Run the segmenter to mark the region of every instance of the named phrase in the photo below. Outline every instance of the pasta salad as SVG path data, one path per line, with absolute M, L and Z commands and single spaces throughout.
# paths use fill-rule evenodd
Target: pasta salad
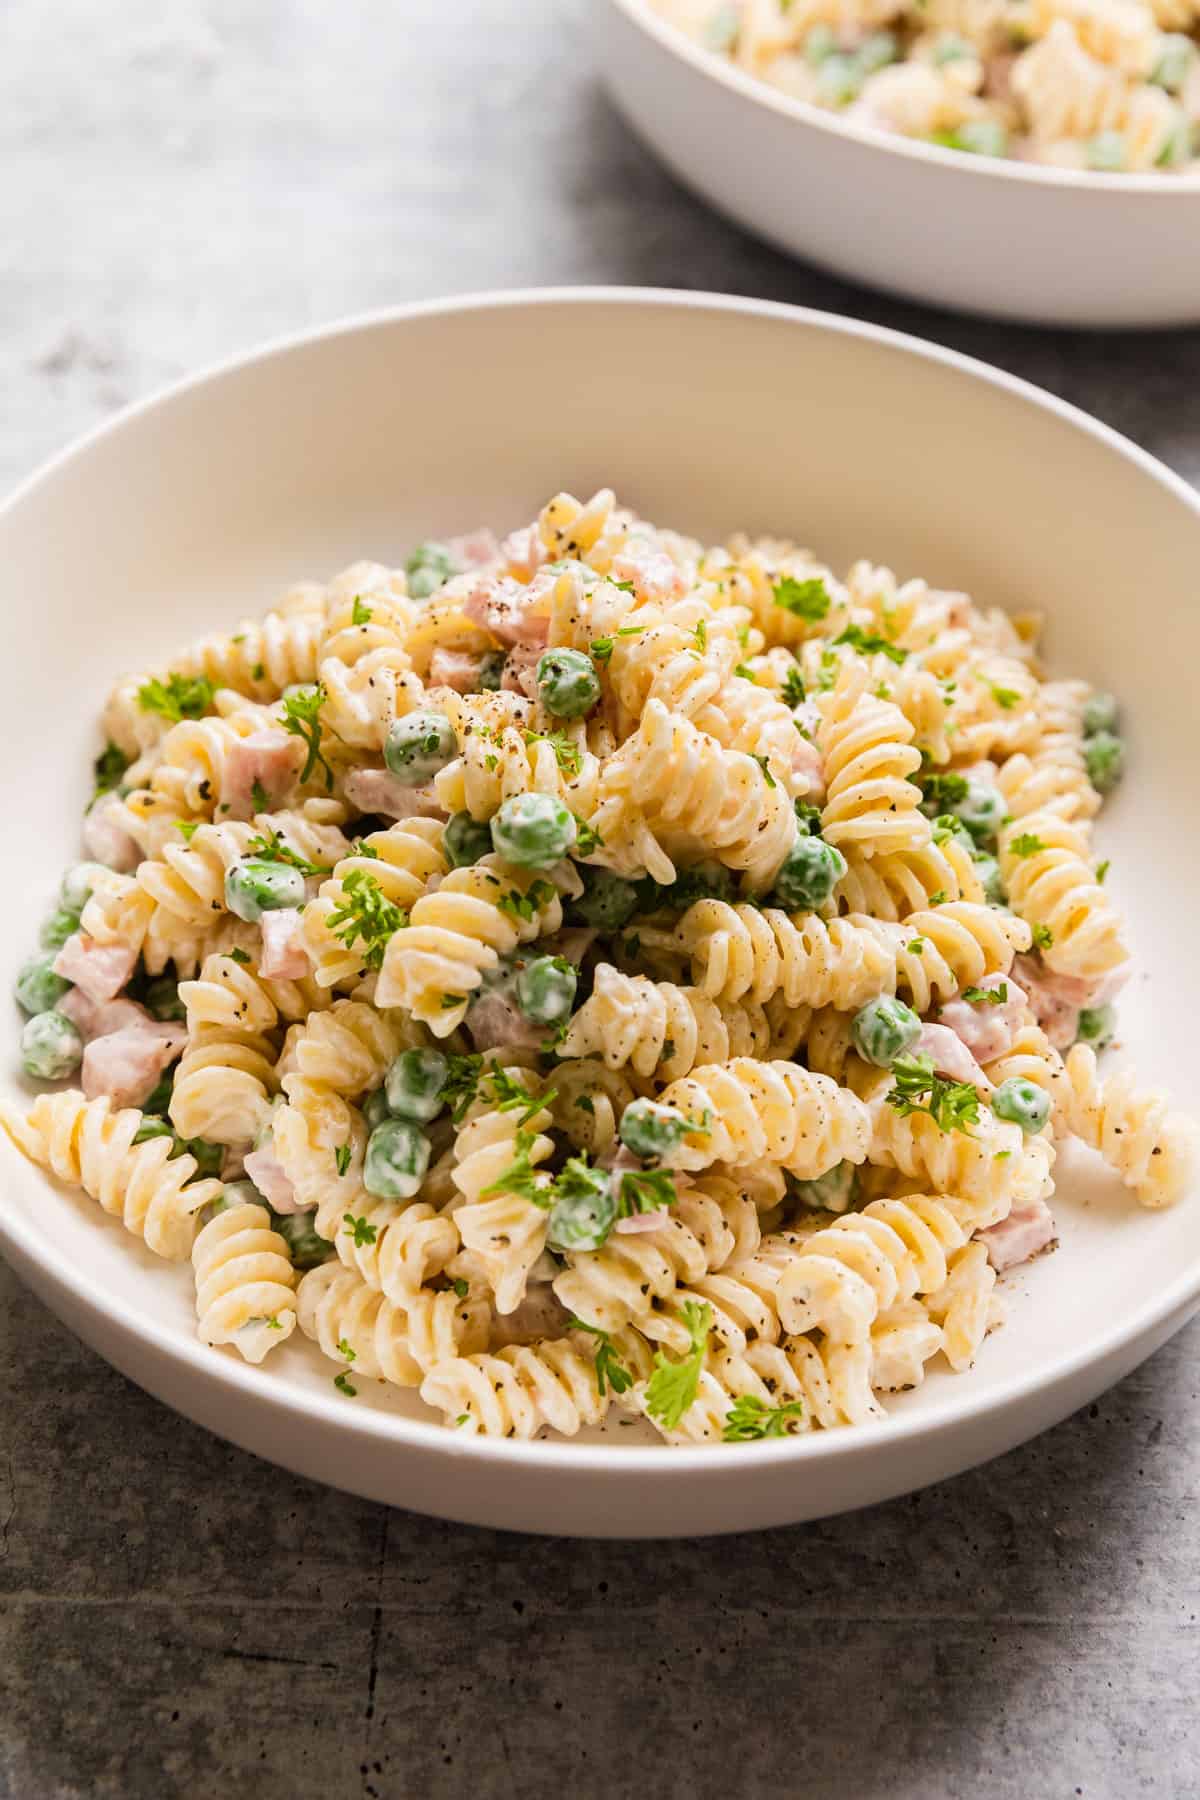
M 833 111 L 858 124 L 975 154 L 1109 173 L 1162 170 L 1196 174 L 1200 166 L 1200 9 L 1194 0 L 836 0 L 649 0 L 655 11 L 707 49 L 793 98 Z
M 192 1262 L 200 1339 L 258 1364 L 299 1330 L 321 1348 L 347 1401 L 371 1380 L 411 1388 L 455 1430 L 522 1439 L 599 1424 L 612 1407 L 645 1418 L 671 1443 L 740 1442 L 874 1420 L 934 1362 L 965 1371 L 1002 1315 L 996 1275 L 1052 1247 L 1055 1146 L 1070 1136 L 1100 1155 L 1143 1206 L 1172 1203 L 1191 1179 L 1194 1128 L 1124 1070 L 1101 1071 L 1130 954 L 1090 833 L 1124 758 L 1113 698 L 1040 669 L 1035 624 L 860 561 L 842 579 L 794 543 L 738 537 L 715 549 L 641 521 L 604 490 L 585 503 L 559 493 L 526 528 L 419 545 L 400 571 L 367 562 L 287 593 L 263 619 L 200 640 L 112 689 L 83 846 L 17 984 L 23 1067 L 45 1090 L 0 1118 L 19 1150 L 116 1217 L 158 1257 Z

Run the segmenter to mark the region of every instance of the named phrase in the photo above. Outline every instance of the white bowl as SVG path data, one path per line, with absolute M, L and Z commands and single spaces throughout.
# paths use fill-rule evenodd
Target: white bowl
M 610 94 L 630 125 L 681 180 L 729 216 L 777 245 L 851 278 L 917 301 L 1033 323 L 1094 327 L 1186 325 L 1200 320 L 1200 175 L 1100 175 L 975 156 L 872 131 L 782 94 L 697 45 L 652 12 L 644 0 L 597 0 L 596 23 L 601 67 Z
M 646 516 L 716 537 L 737 526 L 798 535 L 839 566 L 861 553 L 1013 607 L 1045 606 L 1055 664 L 1118 688 L 1129 708 L 1133 770 L 1101 833 L 1115 894 L 1132 912 L 1141 969 L 1122 1019 L 1144 1075 L 1184 1084 L 1200 1002 L 1200 974 L 1186 897 L 1200 888 L 1200 840 L 1179 828 L 1194 773 L 1194 722 L 1185 699 L 1200 652 L 1200 507 L 1182 483 L 1130 445 L 1056 400 L 956 355 L 865 326 L 751 301 L 628 290 L 575 290 L 424 305 L 296 339 L 215 371 L 125 415 L 38 474 L 0 513 L 0 649 L 9 750 L 2 767 L 6 870 L 0 903 L 6 979 L 26 952 L 75 839 L 94 747 L 92 716 L 111 676 L 264 606 L 296 576 L 327 574 L 363 554 L 394 561 L 419 537 L 524 520 L 561 485 L 583 494 L 609 481 Z M 604 1442 L 490 1443 L 445 1430 L 411 1396 L 361 1381 L 355 1402 L 334 1392 L 331 1366 L 297 1335 L 257 1370 L 194 1340 L 191 1269 L 165 1266 L 86 1198 L 58 1187 L 0 1145 L 0 1241 L 13 1265 L 78 1334 L 139 1384 L 221 1435 L 305 1474 L 378 1499 L 472 1522 L 564 1534 L 679 1535 L 770 1525 L 858 1506 L 951 1474 L 1014 1445 L 1083 1404 L 1154 1349 L 1200 1305 L 1200 1204 L 1144 1214 L 1089 1160 L 1063 1172 L 1060 1251 L 1009 1281 L 1011 1318 L 964 1377 L 935 1373 L 880 1426 L 758 1445 L 674 1451 L 614 1425 Z M 14 1091 L 15 1021 L 1 1081 Z

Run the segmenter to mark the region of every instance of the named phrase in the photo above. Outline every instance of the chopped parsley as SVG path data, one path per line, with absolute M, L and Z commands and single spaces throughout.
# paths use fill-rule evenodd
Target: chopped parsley
M 993 684 L 989 684 L 994 701 L 1004 710 L 1010 710 L 1018 704 L 1022 697 L 1018 691 Z
M 1095 872 L 1096 879 L 1099 884 L 1104 884 L 1111 865 L 1110 859 L 1106 859 L 1097 865 Z
M 784 576 L 772 585 L 772 597 L 775 605 L 804 620 L 815 623 L 825 618 L 830 610 L 831 600 L 823 578 L 817 577 L 800 580 L 791 576 Z
M 375 876 L 363 870 L 352 870 L 344 879 L 341 903 L 329 914 L 328 924 L 335 937 L 352 949 L 360 939 L 362 943 L 361 959 L 366 967 L 376 970 L 381 968 L 386 945 L 395 932 L 407 924 L 406 913 L 384 894 Z
M 348 1142 L 335 1148 L 334 1157 L 336 1167 L 339 1177 L 344 1177 L 349 1170 L 352 1152 L 351 1146 Z
M 479 1083 L 480 1091 L 495 1104 L 498 1111 L 505 1112 L 522 1109 L 517 1124 L 523 1127 L 538 1112 L 546 1108 L 556 1095 L 555 1089 L 539 1096 L 533 1093 L 501 1066 L 492 1064 L 482 1076 Z
M 129 765 L 129 760 L 116 744 L 110 741 L 93 763 L 95 786 L 91 804 L 104 795 L 118 788 Z
M 1026 857 L 1045 850 L 1047 846 L 1043 840 L 1035 834 L 1029 833 L 1022 833 L 1010 839 L 1007 848 L 1018 857 Z
M 618 1204 L 618 1217 L 629 1217 L 670 1207 L 677 1198 L 674 1180 L 670 1172 L 661 1170 L 629 1171 L 621 1176 Z
M 356 1360 L 356 1352 L 343 1335 L 339 1340 L 337 1347 L 338 1354 L 349 1363 L 351 1363 Z
M 235 946 L 230 952 L 231 959 L 243 966 L 251 964 L 251 958 L 248 953 L 239 947 Z
M 593 662 L 603 665 L 611 659 L 614 647 L 614 639 L 606 636 L 592 641 L 589 645 L 589 654 Z
M 509 889 L 495 901 L 498 910 L 516 919 L 532 923 L 541 909 L 555 899 L 556 891 L 552 883 L 539 878 L 533 881 L 527 891 L 522 892 L 518 889 Z
M 1005 1003 L 1008 997 L 1007 983 L 1002 982 L 994 989 L 985 989 L 975 986 L 969 986 L 963 990 L 961 998 L 973 1005 L 997 1005 Z
M 316 876 L 331 873 L 332 865 L 324 865 L 311 862 L 301 856 L 282 840 L 273 828 L 268 827 L 266 833 L 252 838 L 248 844 L 246 854 L 260 861 L 286 864 L 297 869 L 305 876 Z
M 1054 942 L 1053 932 L 1043 923 L 1035 923 L 1032 927 L 1032 937 L 1033 947 L 1040 951 L 1044 951 L 1052 946 Z
M 757 685 L 757 678 L 753 670 L 745 662 L 739 662 L 735 667 L 733 672 L 736 677 L 743 679 L 753 684 Z
M 926 946 L 926 940 L 918 936 L 909 942 L 905 947 L 907 953 L 911 954 L 922 955 Z
M 966 777 L 958 773 L 936 772 L 918 774 L 917 779 L 922 791 L 926 805 L 935 807 L 939 813 L 965 800 L 968 794 L 968 783 Z
M 600 833 L 578 815 L 573 813 L 576 821 L 577 831 L 575 844 L 571 847 L 575 857 L 586 857 L 602 846 L 604 841 Z
M 773 791 L 777 786 L 777 782 L 770 770 L 768 760 L 765 755 L 755 755 L 754 759 L 759 765 L 762 770 L 766 786 Z
M 363 626 L 370 622 L 373 616 L 373 610 L 366 605 L 361 596 L 356 596 L 353 602 L 351 617 L 351 623 L 356 626 Z
M 791 1435 L 805 1429 L 805 1407 L 802 1401 L 787 1402 L 774 1408 L 754 1395 L 744 1395 L 737 1399 L 727 1415 L 722 1432 L 723 1442 L 744 1442 Z
M 343 1371 L 334 1377 L 334 1386 L 343 1394 L 348 1397 L 356 1397 L 358 1391 L 351 1382 L 347 1373 Z
M 199 828 L 200 821 L 194 821 L 176 820 L 176 828 L 186 842 L 190 842 L 195 833 Z
M 832 640 L 835 647 L 845 645 L 855 649 L 864 654 L 883 654 L 896 664 L 901 666 L 907 659 L 907 653 L 880 635 L 866 632 L 861 626 L 851 624 L 840 635 Z
M 320 749 L 323 732 L 319 717 L 320 710 L 326 697 L 324 686 L 318 683 L 313 687 L 285 696 L 283 703 L 284 716 L 282 721 L 285 731 L 300 738 L 306 746 L 307 754 L 300 775 L 301 782 L 308 781 L 319 764 L 324 774 L 326 788 L 331 790 L 333 786 L 333 770 Z
M 254 664 L 251 672 L 253 681 L 262 681 L 265 677 L 265 666 L 263 662 L 259 661 Z
M 482 1054 L 476 1053 L 461 1055 L 449 1055 L 447 1073 L 440 1091 L 440 1099 L 450 1110 L 452 1122 L 458 1124 L 462 1121 L 478 1090 L 482 1068 Z
M 459 1299 L 466 1299 L 469 1294 L 469 1282 L 465 1279 L 461 1277 L 454 1279 L 452 1284 L 454 1292 Z
M 609 1388 L 615 1394 L 623 1393 L 633 1386 L 633 1376 L 619 1361 L 609 1333 L 572 1315 L 568 1321 L 567 1328 L 582 1331 L 594 1337 L 597 1341 L 594 1368 L 598 1395 L 603 1396 Z
M 700 620 L 695 627 L 693 633 L 698 651 L 702 654 L 707 650 L 707 625 L 704 620 Z
M 688 1333 L 691 1345 L 690 1353 L 678 1362 L 670 1361 L 661 1350 L 655 1353 L 654 1370 L 646 1387 L 645 1400 L 647 1414 L 667 1431 L 675 1429 L 696 1399 L 713 1316 L 711 1304 L 686 1301 L 682 1308 L 682 1321 Z
M 480 1200 L 502 1195 L 515 1195 L 547 1210 L 553 1203 L 553 1186 L 537 1173 L 529 1154 L 535 1142 L 535 1134 L 522 1126 L 518 1128 L 514 1140 L 514 1160 L 493 1183 L 480 1191 Z
M 451 1010 L 458 1006 L 466 1003 L 468 996 L 454 993 L 443 993 L 440 997 L 439 1004 L 441 1011 Z
M 896 1082 L 886 1097 L 887 1102 L 904 1118 L 918 1112 L 928 1113 L 942 1132 L 964 1131 L 978 1120 L 980 1102 L 975 1087 L 969 1083 L 952 1082 L 935 1075 L 932 1059 L 927 1055 L 899 1057 L 891 1068 Z
M 626 593 L 635 593 L 633 580 L 614 581 L 610 579 L 610 585 Z
M 939 889 L 929 896 L 928 904 L 930 908 L 944 904 L 947 900 L 947 892 L 943 889 Z
M 356 1217 L 348 1212 L 344 1216 L 345 1229 L 352 1235 L 355 1248 L 360 1248 L 374 1244 L 377 1237 L 377 1227 L 365 1217 Z
M 264 812 L 269 804 L 269 797 L 265 788 L 259 779 L 255 778 L 251 787 L 251 800 L 256 813 Z
M 784 703 L 793 708 L 807 700 L 805 685 L 799 665 L 795 665 L 787 670 L 782 686 L 781 693 Z
M 544 742 L 553 749 L 558 769 L 570 779 L 578 775 L 582 766 L 582 759 L 580 751 L 576 744 L 562 732 L 544 733 L 533 732 L 527 729 L 524 733 L 525 744 L 530 745 Z
M 140 707 L 146 711 L 156 713 L 173 722 L 201 717 L 211 706 L 214 692 L 213 685 L 205 676 L 187 676 L 171 672 L 165 684 L 157 678 L 150 678 L 138 690 L 137 697 Z

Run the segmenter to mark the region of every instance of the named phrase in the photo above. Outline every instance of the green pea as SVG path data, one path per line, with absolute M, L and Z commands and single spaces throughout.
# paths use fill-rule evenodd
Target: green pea
M 845 859 L 837 849 L 818 837 L 799 836 L 776 876 L 773 897 L 777 904 L 789 911 L 812 911 L 827 901 L 847 868 Z
M 1025 1136 L 1036 1134 L 1045 1126 L 1050 1114 L 1051 1104 L 1049 1095 L 1033 1082 L 1023 1077 L 1010 1077 L 1000 1084 L 993 1093 L 991 1103 L 994 1114 L 1000 1119 L 1018 1124 Z
M 830 26 L 823 24 L 817 24 L 810 30 L 804 42 L 804 58 L 811 66 L 816 67 L 837 51 L 838 39 Z
M 856 1013 L 852 1026 L 852 1038 L 860 1055 L 875 1066 L 888 1069 L 914 1044 L 922 1029 L 921 1021 L 917 1014 L 901 1000 L 892 996 L 881 996 L 867 1004 Z
M 271 1212 L 268 1202 L 249 1178 L 244 1177 L 224 1184 L 221 1200 L 213 1203 L 212 1211 L 226 1210 L 230 1207 L 245 1204 L 256 1204 Z
M 571 1159 L 555 1182 L 555 1200 L 548 1217 L 547 1242 L 550 1247 L 561 1252 L 600 1249 L 609 1237 L 617 1216 L 617 1204 L 613 1182 L 608 1172 L 589 1166 L 578 1159 Z
M 1085 741 L 1085 764 L 1088 777 L 1093 787 L 1101 794 L 1107 794 L 1117 785 L 1123 773 L 1124 765 L 1124 747 L 1122 739 L 1108 730 L 1100 730 Z
M 692 1127 L 685 1116 L 673 1108 L 648 1099 L 639 1099 L 630 1103 L 623 1113 L 620 1125 L 620 1140 L 636 1155 L 643 1158 L 660 1159 L 678 1146 Z
M 58 949 L 80 929 L 80 912 L 72 909 L 60 908 L 51 914 L 42 926 L 39 936 L 41 945 L 47 949 Z
M 867 36 L 854 53 L 855 59 L 864 73 L 871 74 L 896 61 L 898 54 L 898 43 L 896 37 L 889 31 L 878 31 Z
M 93 860 L 72 865 L 63 876 L 60 892 L 60 901 L 63 908 L 74 913 L 80 913 L 94 889 L 97 877 L 110 873 L 105 866 Z
M 173 1092 L 174 1071 L 167 1071 L 141 1106 L 142 1114 L 165 1114 L 169 1107 Z
M 385 1088 L 381 1086 L 368 1095 L 362 1103 L 362 1115 L 368 1127 L 371 1131 L 393 1115 L 388 1104 Z
M 484 653 L 480 661 L 478 676 L 478 692 L 500 691 L 504 671 L 507 660 L 507 653 L 501 649 Z
M 617 930 L 627 922 L 637 908 L 638 896 L 634 885 L 604 868 L 581 864 L 577 870 L 584 883 L 584 893 L 572 903 L 573 913 L 586 923 L 602 930 Z
M 151 982 L 146 989 L 145 1005 L 155 1018 L 161 1021 L 183 1021 L 186 1017 L 186 1009 L 178 994 L 178 985 L 174 977 L 162 976 Z
M 201 1138 L 185 1139 L 177 1138 L 172 1158 L 189 1154 L 196 1162 L 197 1168 L 190 1180 L 215 1177 L 219 1175 L 224 1159 L 224 1146 Z
M 1008 154 L 1008 133 L 998 121 L 984 119 L 965 122 L 952 132 L 934 134 L 934 141 L 968 154 L 1002 157 Z
M 332 1244 L 318 1234 L 314 1226 L 315 1213 L 311 1211 L 280 1215 L 272 1210 L 271 1223 L 273 1228 L 288 1244 L 294 1268 L 304 1270 L 318 1266 L 328 1260 L 335 1253 Z
M 519 866 L 543 869 L 552 867 L 562 858 L 576 841 L 577 827 L 573 814 L 557 796 L 534 792 L 515 796 L 504 802 L 491 821 L 491 835 L 494 850 L 509 862 Z
M 941 67 L 953 62 L 970 59 L 977 54 L 971 43 L 953 33 L 944 33 L 938 38 L 933 47 L 931 57 L 934 66 Z
M 1196 49 L 1190 38 L 1180 33 L 1167 33 L 1158 39 L 1160 55 L 1149 78 L 1150 82 L 1161 87 L 1170 93 L 1179 93 L 1187 81 L 1195 64 Z
M 851 1162 L 842 1161 L 819 1177 L 805 1181 L 795 1181 L 790 1185 L 795 1196 L 805 1207 L 837 1213 L 844 1212 L 852 1205 L 857 1187 L 857 1169 Z
M 992 784 L 968 777 L 966 796 L 954 805 L 953 811 L 977 842 L 994 839 L 1001 823 L 1007 816 L 1007 805 L 1003 796 Z
M 1115 696 L 1108 692 L 1097 690 L 1090 695 L 1084 706 L 1082 716 L 1082 728 L 1085 736 L 1089 737 L 1101 732 L 1116 732 L 1119 719 L 1119 705 Z
M 413 1048 L 402 1053 L 390 1066 L 385 1081 L 386 1098 L 390 1112 L 397 1117 L 423 1124 L 432 1121 L 443 1109 L 442 1093 L 448 1074 L 448 1061 L 442 1053 L 434 1049 Z
M 1124 170 L 1126 164 L 1126 146 L 1121 132 L 1114 130 L 1104 130 L 1091 137 L 1085 145 L 1085 159 L 1088 168 L 1098 171 L 1109 172 Z
M 368 1193 L 381 1198 L 408 1199 L 418 1192 L 427 1170 L 430 1157 L 430 1141 L 417 1126 L 406 1120 L 392 1118 L 377 1126 L 368 1139 L 362 1182 Z
M 996 858 L 989 854 L 977 854 L 974 859 L 976 873 L 982 886 L 985 900 L 992 905 L 1001 906 L 1006 903 L 1006 895 L 1001 876 L 1000 866 Z
M 540 700 L 547 711 L 557 717 L 570 719 L 584 717 L 601 698 L 601 684 L 593 662 L 586 653 L 572 649 L 556 648 L 543 653 L 537 665 L 537 681 Z
M 29 1019 L 21 1035 L 21 1054 L 23 1067 L 28 1074 L 42 1080 L 58 1080 L 74 1072 L 82 1060 L 83 1040 L 76 1026 L 66 1015 L 54 1010 L 46 1010 Z
M 22 965 L 17 977 L 14 991 L 18 1003 L 27 1014 L 36 1014 L 52 1010 L 72 984 L 53 971 L 54 954 L 48 953 L 28 960 Z
M 443 845 L 448 860 L 453 868 L 474 865 L 493 848 L 488 823 L 474 820 L 469 812 L 462 811 L 453 815 L 445 827 Z
M 406 786 L 419 786 L 429 781 L 458 755 L 458 741 L 452 724 L 445 714 L 430 710 L 417 710 L 393 721 L 383 751 L 386 767 Z
M 258 922 L 266 911 L 303 907 L 307 896 L 303 874 L 291 865 L 254 858 L 244 858 L 230 867 L 225 878 L 225 896 L 227 909 L 246 922 Z
M 817 88 L 819 97 L 825 104 L 836 107 L 844 106 L 857 97 L 861 89 L 865 73 L 853 55 L 835 51 L 824 58 L 817 67 Z
M 1117 1020 L 1116 1009 L 1110 1003 L 1098 1007 L 1081 1009 L 1078 1017 L 1077 1032 L 1077 1041 L 1089 1044 L 1098 1049 L 1103 1049 L 1111 1043 L 1116 1031 Z
M 435 541 L 426 541 L 417 545 L 406 562 L 407 587 L 409 595 L 418 599 L 427 599 L 456 572 L 456 563 L 447 545 Z
M 562 957 L 544 956 L 535 959 L 519 972 L 515 985 L 516 999 L 522 1013 L 534 1023 L 549 1026 L 557 1025 L 568 1017 L 573 1007 L 578 979 L 576 969 Z

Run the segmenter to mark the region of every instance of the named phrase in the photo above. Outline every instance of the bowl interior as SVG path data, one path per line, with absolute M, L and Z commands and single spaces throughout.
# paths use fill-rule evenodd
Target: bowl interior
M 949 355 L 862 327 L 764 305 L 628 292 L 546 295 L 425 309 L 319 335 L 224 370 L 120 421 L 21 492 L 0 518 L 0 640 L 10 752 L 1 775 L 8 856 L 0 906 L 5 981 L 30 950 L 64 864 L 76 855 L 100 703 L 113 676 L 263 609 L 295 578 L 327 575 L 361 555 L 394 562 L 420 537 L 525 521 L 559 487 L 582 494 L 607 483 L 645 515 L 716 540 L 734 528 L 796 536 L 839 567 L 862 555 L 1000 605 L 1045 610 L 1050 666 L 1114 688 L 1126 706 L 1130 774 L 1099 828 L 1112 890 L 1131 916 L 1138 968 L 1122 1006 L 1122 1042 L 1146 1079 L 1168 1082 L 1181 1105 L 1194 1101 L 1189 1022 L 1200 1008 L 1200 973 L 1185 909 L 1169 900 L 1200 885 L 1200 842 L 1178 825 L 1194 762 L 1194 727 L 1185 694 L 1200 648 L 1194 577 L 1200 562 L 1200 514 L 1181 483 L 1067 410 Z M 900 1417 L 949 1418 L 1053 1371 L 1187 1295 L 1200 1262 L 1200 1208 L 1191 1202 L 1161 1216 L 1141 1212 L 1088 1156 L 1060 1162 L 1061 1250 L 1008 1280 L 1010 1319 L 966 1377 L 935 1374 L 893 1408 Z M 3 1224 L 51 1272 L 229 1370 L 234 1355 L 194 1346 L 190 1268 L 165 1268 L 86 1199 L 59 1190 L 0 1146 Z M 296 1336 L 248 1379 L 334 1405 L 330 1366 Z M 428 1419 L 413 1397 L 364 1386 L 360 1406 Z M 16 1094 L 14 1007 L 0 1086 Z M 837 1454 L 833 1435 L 803 1453 Z

